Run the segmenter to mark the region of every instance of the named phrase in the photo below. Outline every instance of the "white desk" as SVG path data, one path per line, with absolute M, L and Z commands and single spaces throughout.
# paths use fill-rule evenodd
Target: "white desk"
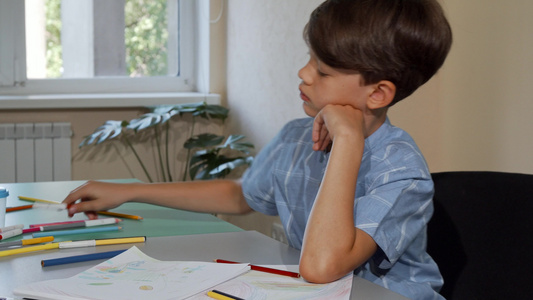
M 134 244 L 143 252 L 155 259 L 173 261 L 182 260 L 211 261 L 216 258 L 247 262 L 255 264 L 298 264 L 299 258 L 299 251 L 255 231 L 236 232 L 160 237 L 149 237 L 145 243 Z M 38 253 L 30 253 L 14 256 L 0 258 L 0 297 L 13 297 L 12 291 L 15 287 L 26 283 L 50 279 L 65 278 L 75 275 L 103 261 L 101 260 L 54 266 L 42 268 L 40 264 L 41 260 L 88 253 L 102 252 L 129 248 L 132 245 L 112 245 L 87 248 L 46 250 Z M 398 300 L 407 298 L 372 283 L 356 276 L 353 283 L 351 299 L 362 300 Z

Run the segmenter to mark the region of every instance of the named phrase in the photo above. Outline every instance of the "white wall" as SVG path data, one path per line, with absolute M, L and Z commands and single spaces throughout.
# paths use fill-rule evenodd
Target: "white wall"
M 281 0 L 228 0 L 228 36 L 227 40 L 228 86 L 227 100 L 233 116 L 230 121 L 230 128 L 236 128 L 251 139 L 259 149 L 264 146 L 288 120 L 299 117 L 304 117 L 298 90 L 299 79 L 297 75 L 298 70 L 304 65 L 308 57 L 308 51 L 302 36 L 303 28 L 307 21 L 310 13 L 321 1 L 317 0 L 293 0 L 289 1 Z

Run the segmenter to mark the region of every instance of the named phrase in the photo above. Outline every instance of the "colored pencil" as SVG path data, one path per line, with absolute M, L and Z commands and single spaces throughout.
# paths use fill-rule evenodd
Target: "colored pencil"
M 29 233 L 36 232 L 40 231 L 40 228 L 35 228 L 37 227 L 33 228 L 23 229 L 23 233 L 22 231 L 23 234 Z
M 111 245 L 131 243 L 138 243 L 146 241 L 146 237 L 142 236 L 140 237 L 136 237 L 116 238 L 106 239 L 84 240 L 80 241 L 60 242 L 59 248 L 71 248 L 88 247 L 104 245 Z
M 17 211 L 22 210 L 30 209 L 33 208 L 33 205 L 21 205 L 23 206 L 11 207 L 6 208 L 6 213 L 9 212 Z
M 0 251 L 0 257 L 18 254 L 37 251 L 52 249 L 55 249 L 59 247 L 59 243 L 48 243 L 48 244 L 33 246 L 26 247 L 22 247 L 14 249 Z
M 116 226 L 110 226 L 106 227 L 97 227 L 85 228 L 69 230 L 49 231 L 47 232 L 39 232 L 33 233 L 33 237 L 54 236 L 71 235 L 87 233 L 103 232 L 114 231 L 118 231 L 122 229 L 122 227 Z
M 98 214 L 125 218 L 130 219 L 141 220 L 144 218 L 140 216 L 112 212 L 106 211 L 97 211 Z M 21 196 L 17 197 L 21 200 L 38 202 L 47 203 L 58 204 L 58 202 L 47 200 L 29 197 Z
M 126 214 L 120 213 L 111 212 L 107 211 L 97 211 L 97 214 L 99 214 L 111 216 L 120 217 L 130 219 L 141 220 L 144 218 L 139 216 Z
M 128 243 L 146 242 L 146 237 L 144 236 L 140 236 L 142 237 L 133 237 L 119 238 L 103 239 L 99 239 L 95 240 L 95 242 L 96 246 L 103 245 L 110 245 Z
M 21 235 L 27 233 L 35 232 L 41 230 L 38 228 L 36 228 L 22 229 L 22 227 L 17 227 L 11 230 L 5 230 L 0 233 L 2 233 L 0 236 L 0 240 L 4 238 L 12 237 L 17 235 Z
M 251 269 L 252 270 L 269 273 L 286 276 L 297 278 L 299 278 L 301 274 L 294 272 L 276 269 L 265 267 L 249 264 Z M 234 264 L 239 262 L 227 261 L 229 260 L 216 259 L 215 262 L 220 263 L 227 263 Z
M 0 243 L 0 249 L 3 248 L 17 247 L 36 244 L 49 242 L 54 240 L 54 237 L 50 236 L 46 237 L 38 238 L 23 239 L 18 241 Z
M 47 200 L 35 198 L 22 196 L 18 196 L 18 199 L 26 201 L 39 202 L 46 203 L 57 204 L 60 202 L 58 202 Z
M 128 249 L 120 250 L 104 252 L 88 254 L 82 255 L 72 256 L 60 258 L 44 260 L 41 260 L 41 266 L 44 267 L 50 266 L 57 265 L 72 263 L 95 260 L 111 258 L 122 253 Z
M 0 229 L 0 233 L 10 231 L 16 229 L 22 229 L 24 225 L 22 224 L 17 224 L 19 225 L 14 225 L 1 228 Z
M 5 231 L 7 232 L 2 232 L 2 234 L 0 234 L 0 240 L 1 240 L 16 236 L 24 234 L 22 229 L 13 229 L 15 230 Z
M 54 225 L 66 224 L 77 223 L 84 222 L 87 220 L 75 220 L 77 221 L 72 221 L 54 222 L 48 223 L 34 224 L 30 224 L 29 227 L 30 228 L 40 227 Z
M 217 290 L 212 290 L 208 292 L 207 295 L 208 296 L 214 299 L 221 300 L 243 300 L 245 299 L 235 296 L 231 295 L 227 293 L 222 292 Z
M 45 226 L 38 227 L 40 232 L 41 231 L 50 231 L 67 229 L 76 228 L 91 227 L 105 225 L 115 224 L 121 222 L 121 220 L 116 218 L 103 218 L 105 219 L 85 220 L 82 222 L 78 222 L 65 224 L 61 224 Z

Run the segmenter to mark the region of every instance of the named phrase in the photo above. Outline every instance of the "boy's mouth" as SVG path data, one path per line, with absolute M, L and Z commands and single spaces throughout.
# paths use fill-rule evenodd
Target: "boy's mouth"
M 300 97 L 303 101 L 308 102 L 310 102 L 310 99 L 306 96 L 308 95 L 305 95 L 302 91 L 301 89 L 300 92 Z

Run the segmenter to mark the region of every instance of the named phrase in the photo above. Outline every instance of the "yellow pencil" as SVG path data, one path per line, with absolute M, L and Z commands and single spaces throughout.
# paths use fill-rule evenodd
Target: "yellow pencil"
M 130 219 L 141 220 L 143 219 L 143 217 L 134 215 L 130 215 L 121 213 L 118 213 L 106 211 L 97 211 L 98 215 L 99 214 L 118 217 Z
M 60 248 L 59 247 L 59 243 L 47 243 L 49 244 L 39 245 L 37 246 L 23 247 L 15 249 L 6 250 L 0 251 L 0 257 L 18 254 L 37 251 Z
M 50 242 L 54 240 L 54 236 L 49 236 L 47 237 L 37 238 L 23 239 L 18 241 L 8 242 L 4 242 L 0 243 L 0 248 L 7 248 L 17 246 L 15 247 L 20 247 L 22 246 L 36 244 Z
M 216 290 L 212 290 L 208 292 L 207 291 L 207 296 L 208 296 L 214 299 L 223 300 L 245 300 L 243 299 L 229 294 Z
M 143 217 L 135 215 L 124 214 L 122 213 L 118 213 L 106 211 L 99 211 L 96 213 L 103 215 L 105 215 L 119 217 L 130 219 L 141 220 L 143 219 Z M 47 200 L 29 197 L 21 196 L 17 197 L 21 200 L 37 202 L 50 203 L 54 203 L 56 204 L 60 202 L 58 202 Z
M 137 237 L 121 238 L 105 239 L 95 240 L 95 244 L 96 246 L 103 245 L 112 245 L 116 244 L 133 243 L 145 242 L 147 237 L 143 236 L 141 237 Z
M 28 201 L 39 202 L 48 203 L 52 203 L 56 204 L 60 202 L 40 199 L 28 197 L 23 196 L 19 196 L 17 197 L 21 200 Z
M 126 244 L 127 243 L 140 243 L 146 241 L 146 237 L 142 236 L 141 237 L 137 237 L 115 238 L 107 239 L 85 240 L 65 242 L 60 242 L 59 248 L 69 248 L 90 247 L 104 245 Z

